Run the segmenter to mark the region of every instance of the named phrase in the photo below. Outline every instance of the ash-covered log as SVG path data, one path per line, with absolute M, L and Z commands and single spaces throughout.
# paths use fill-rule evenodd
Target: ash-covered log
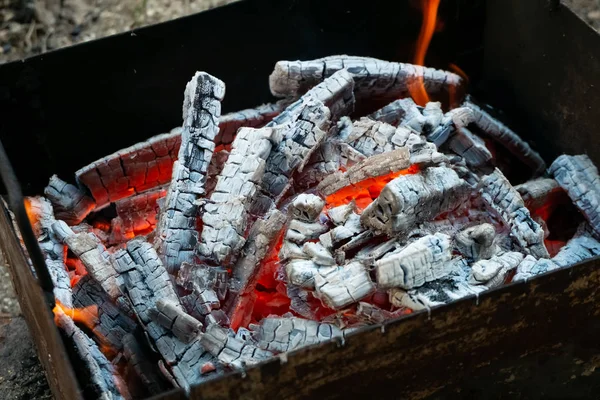
M 212 312 L 221 308 L 220 300 L 216 293 L 213 289 L 204 287 L 196 283 L 191 283 L 191 291 L 189 294 L 183 295 L 180 298 L 182 304 L 188 314 L 199 320 L 203 320 Z
M 532 169 L 534 176 L 540 175 L 546 169 L 546 165 L 539 153 L 532 149 L 529 144 L 508 127 L 493 117 L 469 99 L 463 103 L 463 107 L 467 107 L 473 111 L 474 119 L 473 123 L 485 134 L 496 141 L 503 146 L 524 163 Z
M 365 265 L 358 261 L 353 261 L 342 267 L 336 268 L 333 273 L 325 275 L 315 274 L 314 279 L 315 283 L 316 295 L 324 304 L 333 309 L 339 310 L 364 298 L 374 293 L 376 289 L 374 284 L 371 280 Z
M 462 80 L 458 75 L 448 72 L 414 65 L 384 61 L 372 58 L 340 55 L 309 61 L 279 61 L 269 79 L 272 94 L 278 97 L 298 97 L 323 80 L 339 70 L 346 69 L 353 75 L 355 82 L 355 94 L 359 99 L 388 98 L 400 98 L 408 95 L 410 86 L 423 82 L 427 93 L 434 94 L 458 87 L 462 84 Z
M 329 175 L 338 171 L 342 163 L 340 144 L 333 141 L 331 135 L 312 153 L 310 158 L 301 172 L 297 171 L 292 178 L 294 182 L 294 186 L 298 189 L 302 190 L 310 188 L 316 185 Z
M 414 130 L 420 132 L 425 121 L 425 119 L 416 103 L 410 98 L 396 100 L 369 115 L 368 118 L 377 121 L 386 123 L 396 127 L 401 124 Z
M 156 300 L 155 307 L 149 310 L 152 320 L 169 330 L 182 342 L 188 344 L 200 334 L 202 326 L 201 322 L 185 312 L 180 303 L 165 298 Z
M 485 285 L 488 288 L 494 288 L 503 284 L 509 272 L 518 267 L 525 257 L 523 253 L 517 252 L 506 252 L 494 256 L 487 260 L 481 260 L 475 263 L 472 267 L 472 283 Z
M 96 343 L 83 332 L 80 328 L 76 326 L 73 320 L 63 312 L 62 308 L 56 307 L 54 310 L 55 321 L 72 343 L 80 357 L 85 363 L 85 365 L 88 370 L 87 378 L 89 379 L 88 383 L 93 389 L 100 400 L 123 400 L 129 398 L 127 388 L 113 365 L 100 350 Z
M 533 220 L 520 195 L 500 170 L 496 169 L 493 173 L 484 177 L 481 181 L 480 191 L 482 200 L 492 210 L 499 215 L 502 220 L 511 230 L 511 238 L 519 248 L 527 254 L 530 254 L 537 258 L 549 258 L 549 254 L 544 243 L 544 232 L 540 225 Z
M 429 126 L 425 125 L 419 132 L 422 132 L 427 135 L 428 140 L 432 142 L 437 146 L 441 146 L 458 131 L 466 127 L 473 122 L 474 118 L 473 111 L 466 107 L 459 107 L 449 111 L 444 115 L 442 117 L 436 125 L 434 125 L 430 122 Z M 438 104 L 440 103 L 427 103 L 429 104 Z
M 324 233 L 319 236 L 319 242 L 325 247 L 329 249 L 334 249 L 342 242 L 355 236 L 360 234 L 367 229 L 361 225 L 360 219 L 360 215 L 356 213 L 350 208 L 350 213 L 343 222 L 339 224 L 332 229 Z
M 410 244 L 400 251 L 386 256 L 375 262 L 376 280 L 380 288 L 397 288 L 409 289 L 420 286 L 426 283 L 440 278 L 448 274 L 447 265 L 451 258 L 451 239 L 448 235 L 437 233 L 438 234 L 425 236 Z
M 110 255 L 101 241 L 94 233 L 90 232 L 75 233 L 64 221 L 58 220 L 52 226 L 54 232 L 60 241 L 66 244 L 69 249 L 82 261 L 87 271 L 101 286 L 113 302 L 118 303 L 119 299 L 122 295 L 117 280 L 118 274 L 110 259 Z
M 256 364 L 273 356 L 273 354 L 269 351 L 258 348 L 251 340 L 243 340 L 240 333 L 245 330 L 239 329 L 238 335 L 234 335 L 232 331 L 215 324 L 207 326 L 206 332 L 202 334 L 201 343 L 203 347 L 219 360 L 219 362 L 225 366 L 239 369 Z
M 551 178 L 538 178 L 524 183 L 514 187 L 518 191 L 526 205 L 530 209 L 536 209 L 542 207 L 550 198 L 552 196 L 563 191 L 556 180 Z
M 283 353 L 297 349 L 306 346 L 319 343 L 336 338 L 343 339 L 343 332 L 336 326 L 331 324 L 325 323 L 293 317 L 282 316 L 284 317 L 270 317 L 262 319 L 259 325 L 251 325 L 250 328 L 260 348 L 277 353 Z
M 44 193 L 52 204 L 54 211 L 55 217 L 64 221 L 70 225 L 76 225 L 82 222 L 89 213 L 96 207 L 96 203 L 92 198 L 88 196 L 80 189 L 73 185 L 67 183 L 60 179 L 57 175 L 53 175 L 50 179 L 48 186 L 45 188 Z
M 177 272 L 182 262 L 191 262 L 194 257 L 198 240 L 196 228 L 198 216 L 198 201 L 205 192 L 205 182 L 207 170 L 215 147 L 214 139 L 218 131 L 218 121 L 221 110 L 221 102 L 226 88 L 223 82 L 204 72 L 197 72 L 186 87 L 184 99 L 182 141 L 177 162 L 174 163 L 172 177 L 163 208 L 160 213 L 156 236 L 158 246 L 168 272 Z
M 393 180 L 383 188 L 378 198 L 366 208 L 361 216 L 361 223 L 375 231 L 384 232 L 390 235 L 407 232 L 418 223 L 432 219 L 442 213 L 452 211 L 464 202 L 469 194 L 466 182 L 458 177 L 455 171 L 446 167 L 432 167 L 415 174 L 401 176 Z
M 259 128 L 263 125 L 265 125 L 282 112 L 288 105 L 286 101 L 277 101 L 279 102 L 265 104 L 252 109 L 248 109 L 223 115 L 219 118 L 219 131 L 215 138 L 215 145 L 225 145 L 233 142 L 239 129 L 243 127 L 254 128 Z
M 71 308 L 73 307 L 72 291 L 69 277 L 65 263 L 65 247 L 55 234 L 52 226 L 56 221 L 50 201 L 43 197 L 27 197 L 25 201 L 29 219 L 34 222 L 32 226 L 34 233 L 35 233 L 53 284 L 53 291 L 55 298 L 65 306 Z
M 109 243 L 114 244 L 122 243 L 132 239 L 136 236 L 150 233 L 156 227 L 159 210 L 158 201 L 166 196 L 166 187 L 160 187 L 130 197 L 124 198 L 115 202 L 117 216 L 111 220 L 111 229 Z
M 560 155 L 552 164 L 549 169 L 550 173 L 558 183 L 567 193 L 573 202 L 583 214 L 595 233 L 596 237 L 600 237 L 600 176 L 597 168 L 592 161 L 587 155 L 578 155 L 576 156 Z
M 254 129 L 250 128 L 241 128 L 234 141 L 230 155 L 219 177 L 215 188 L 209 200 L 204 207 L 204 213 L 202 217 L 203 227 L 198 251 L 204 257 L 217 263 L 229 265 L 234 257 L 241 249 L 245 242 L 245 235 L 250 216 L 249 211 L 260 189 L 260 185 L 264 175 L 266 163 L 274 142 L 275 130 L 271 128 Z
M 492 160 L 493 156 L 486 146 L 483 140 L 466 128 L 459 128 L 449 141 L 448 145 L 452 151 L 464 158 L 465 162 L 472 167 L 480 167 L 486 165 Z
M 489 259 L 499 250 L 498 246 L 493 242 L 496 237 L 496 231 L 493 225 L 486 223 L 482 224 L 469 227 L 457 233 L 454 237 L 456 247 L 461 254 L 468 259 L 472 260 Z

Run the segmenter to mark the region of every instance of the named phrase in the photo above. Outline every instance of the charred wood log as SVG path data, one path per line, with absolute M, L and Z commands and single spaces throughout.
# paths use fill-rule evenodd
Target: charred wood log
M 405 289 L 409 289 L 421 286 L 426 283 L 440 278 L 448 274 L 447 265 L 451 258 L 451 238 L 445 234 L 438 234 L 426 236 L 410 244 L 400 251 L 396 253 L 390 254 L 375 262 L 376 279 L 380 288 L 392 288 L 397 287 Z
M 449 112 L 444 115 L 437 126 L 430 125 L 429 129 L 423 131 L 427 136 L 428 140 L 432 142 L 438 147 L 442 145 L 458 131 L 464 128 L 468 125 L 473 122 L 474 118 L 473 111 L 466 107 L 459 107 L 449 111 Z
M 111 220 L 111 230 L 109 243 L 114 244 L 122 243 L 132 239 L 136 236 L 146 234 L 150 232 L 156 227 L 159 210 L 158 201 L 166 196 L 166 187 L 161 187 L 144 192 L 130 197 L 124 198 L 115 202 L 117 216 Z
M 316 195 L 308 194 L 303 193 L 294 198 L 289 208 L 289 211 L 293 219 L 294 219 L 306 222 L 312 222 L 317 221 L 325 205 L 325 201 Z
M 215 149 L 215 151 L 212 158 L 207 171 L 207 179 L 205 185 L 206 191 L 206 195 L 210 196 L 214 190 L 218 181 L 218 177 L 221 173 L 229 157 L 230 151 L 229 147 L 220 149 L 220 150 Z
M 241 249 L 245 242 L 244 236 L 246 232 L 249 216 L 249 209 L 257 196 L 265 170 L 265 165 L 270 153 L 274 139 L 274 130 L 270 128 L 257 129 L 247 128 L 241 128 L 234 140 L 232 150 L 209 201 L 204 207 L 204 213 L 202 217 L 203 227 L 200 243 L 198 249 L 201 255 L 220 264 L 229 264 L 231 260 Z
M 389 98 L 400 98 L 408 94 L 410 86 L 423 82 L 427 93 L 435 94 L 461 85 L 462 80 L 459 76 L 452 73 L 414 65 L 390 62 L 370 58 L 341 55 L 328 57 L 311 61 L 281 61 L 277 63 L 274 70 L 269 79 L 272 94 L 278 97 L 298 97 L 314 86 L 339 70 L 346 69 L 351 73 L 355 81 L 355 94 L 359 99 L 380 97 Z
M 194 283 L 192 285 L 191 293 L 180 297 L 181 302 L 188 314 L 197 319 L 198 320 L 205 320 L 208 315 L 215 310 L 219 309 L 221 307 L 220 300 L 216 292 L 212 289 L 200 287 L 198 284 Z
M 472 278 L 471 282 L 476 285 L 481 284 L 485 285 L 488 288 L 494 288 L 503 284 L 509 272 L 518 267 L 525 257 L 521 252 L 507 252 L 505 253 L 496 255 L 487 260 L 481 260 L 475 263 L 472 267 Z
M 573 202 L 586 218 L 598 238 L 600 235 L 600 176 L 596 167 L 587 155 L 579 155 L 575 156 L 561 155 L 552 163 L 549 169 L 550 173 L 558 183 L 567 193 Z
M 489 163 L 493 157 L 491 153 L 487 148 L 483 140 L 465 128 L 459 128 L 449 141 L 448 145 L 452 151 L 464 158 L 465 162 L 472 167 L 480 167 Z
M 527 254 L 530 254 L 537 258 L 550 258 L 544 243 L 544 233 L 540 225 L 533 220 L 520 195 L 503 174 L 497 169 L 491 174 L 486 176 L 482 179 L 480 191 L 482 199 L 486 205 L 500 216 L 503 221 L 511 230 L 511 237 L 517 246 Z
M 214 292 L 218 299 L 222 300 L 226 297 L 228 289 L 228 274 L 226 269 L 219 267 L 213 267 L 202 264 L 195 264 L 183 263 L 177 275 L 177 284 L 189 290 L 197 287 L 201 290 L 210 290 Z
M 122 338 L 123 349 L 123 353 L 128 362 L 129 366 L 133 369 L 148 392 L 153 395 L 159 394 L 167 389 L 166 384 L 163 378 L 158 372 L 156 367 L 146 355 L 144 351 L 139 344 L 136 338 L 131 334 L 127 334 Z
M 560 268 L 553 260 L 549 259 L 542 259 L 536 260 L 533 256 L 529 255 L 524 258 L 517 268 L 516 274 L 514 276 L 512 281 L 515 282 L 522 280 L 526 281 L 531 278 L 541 274 L 553 271 Z
M 355 236 L 365 231 L 366 228 L 362 226 L 360 219 L 360 215 L 355 213 L 350 209 L 351 213 L 346 219 L 343 225 L 339 225 L 319 236 L 319 242 L 325 247 L 329 249 L 333 249 L 342 242 Z
M 150 316 L 154 322 L 169 330 L 182 342 L 187 344 L 194 340 L 198 336 L 201 331 L 202 323 L 190 315 L 185 312 L 180 303 L 165 299 L 158 299 L 155 304 L 155 308 L 149 310 Z
M 332 309 L 339 310 L 364 298 L 374 293 L 376 289 L 374 284 L 371 280 L 365 266 L 360 261 L 355 261 L 336 269 L 334 273 L 325 275 L 315 274 L 314 279 L 315 283 L 316 295 L 322 302 Z
M 424 117 L 415 102 L 410 98 L 395 100 L 382 108 L 369 115 L 368 118 L 377 121 L 385 123 L 396 127 L 402 124 L 403 125 L 411 128 L 418 132 L 420 132 L 424 123 Z
M 96 206 L 95 201 L 78 188 L 61 180 L 57 175 L 53 175 L 50 179 L 48 186 L 45 188 L 44 193 L 53 205 L 54 213 L 56 218 L 63 220 L 70 225 L 76 225 L 82 222 L 85 218 Z
M 174 164 L 172 178 L 165 201 L 164 208 L 161 212 L 157 229 L 157 239 L 160 252 L 164 259 L 167 270 L 176 273 L 182 262 L 192 262 L 198 241 L 196 227 L 198 215 L 198 200 L 205 192 L 205 178 L 215 145 L 214 139 L 218 131 L 218 120 L 220 116 L 220 102 L 224 96 L 225 86 L 222 82 L 206 73 L 197 72 L 186 87 L 183 110 L 184 119 L 181 145 L 178 160 Z
M 557 181 L 551 178 L 539 178 L 524 183 L 515 187 L 521 196 L 526 206 L 530 209 L 536 209 L 542 207 L 551 196 L 562 191 Z
M 287 317 L 268 317 L 260 321 L 260 325 L 251 325 L 250 328 L 260 348 L 276 353 L 283 353 L 297 349 L 306 346 L 338 338 L 343 338 L 343 332 L 335 325 L 293 317 Z
M 383 188 L 379 197 L 365 209 L 361 217 L 361 223 L 375 231 L 384 232 L 390 235 L 407 232 L 419 222 L 432 219 L 444 212 L 452 211 L 464 202 L 469 194 L 466 182 L 460 178 L 452 169 L 445 167 L 433 167 L 416 174 L 400 176 L 389 183 Z
M 530 147 L 530 145 L 504 124 L 497 120 L 469 99 L 462 105 L 472 110 L 474 115 L 474 123 L 476 127 L 488 136 L 498 142 L 533 170 L 534 175 L 538 175 L 544 172 L 546 165 L 544 161 L 540 155 Z
M 239 129 L 244 127 L 249 128 L 259 128 L 268 123 L 285 109 L 288 104 L 284 101 L 279 101 L 275 103 L 265 104 L 252 109 L 248 109 L 223 115 L 219 118 L 219 131 L 215 138 L 215 145 L 225 145 L 233 142 Z
M 455 244 L 459 252 L 465 257 L 471 260 L 489 259 L 499 250 L 493 241 L 496 237 L 496 231 L 493 225 L 487 223 L 474 226 L 464 229 L 454 236 Z
M 323 180 L 326 177 L 333 173 L 337 172 L 343 163 L 341 151 L 339 143 L 334 143 L 330 135 L 313 153 L 301 172 L 297 171 L 292 178 L 296 189 L 304 190 L 313 187 Z

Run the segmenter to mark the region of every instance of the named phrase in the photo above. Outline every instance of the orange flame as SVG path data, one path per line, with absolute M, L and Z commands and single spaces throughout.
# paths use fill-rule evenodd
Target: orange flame
M 39 217 L 36 212 L 34 212 L 31 202 L 30 198 L 26 197 L 25 199 L 24 197 L 24 206 L 30 223 L 33 229 L 37 223 L 39 219 Z
M 77 323 L 83 324 L 85 326 L 89 329 L 93 331 L 99 320 L 98 313 L 98 309 L 97 305 L 92 305 L 87 307 L 81 308 L 71 308 L 63 305 L 60 301 L 56 300 L 56 304 L 53 310 L 53 313 L 56 314 L 59 310 L 68 316 Z M 55 316 L 55 322 L 58 326 L 58 322 Z
M 437 16 L 440 0 L 421 0 L 423 11 L 423 20 L 417 44 L 416 52 L 413 62 L 416 65 L 424 65 L 427 52 L 434 32 L 436 28 Z M 422 74 L 420 75 L 415 83 L 409 86 L 409 90 L 412 98 L 418 105 L 425 106 L 428 101 L 429 103 L 429 97 L 426 91 Z

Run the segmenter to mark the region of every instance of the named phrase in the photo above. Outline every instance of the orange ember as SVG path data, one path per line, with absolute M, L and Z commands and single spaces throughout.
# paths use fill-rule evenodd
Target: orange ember
M 69 316 L 72 320 L 85 326 L 92 331 L 98 322 L 98 307 L 94 305 L 82 308 L 70 308 L 63 305 L 60 301 L 56 300 L 56 304 L 53 310 L 53 314 L 60 310 L 65 314 Z M 55 318 L 55 323 L 59 324 L 58 323 Z
M 410 166 L 410 168 L 382 176 L 370 178 L 366 180 L 357 183 L 352 186 L 346 187 L 327 197 L 326 200 L 328 207 L 334 207 L 347 204 L 354 200 L 360 212 L 369 205 L 372 201 L 378 197 L 385 185 L 394 179 L 402 175 L 414 174 L 420 171 L 417 165 Z
M 38 221 L 38 217 L 36 213 L 34 213 L 32 208 L 31 201 L 29 198 L 25 198 L 24 201 L 24 206 L 30 223 L 33 228 L 36 225 Z
M 417 44 L 416 51 L 413 63 L 417 65 L 425 65 L 425 59 L 434 31 L 436 30 L 437 16 L 440 0 L 421 0 L 423 11 L 423 20 Z M 425 106 L 428 101 L 429 103 L 429 97 L 425 89 L 423 77 L 422 76 L 418 78 L 417 82 L 409 86 L 410 93 L 414 101 L 421 106 Z

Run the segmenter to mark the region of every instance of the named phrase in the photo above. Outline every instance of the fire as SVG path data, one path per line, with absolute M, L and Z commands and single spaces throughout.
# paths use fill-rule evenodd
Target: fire
M 37 223 L 39 219 L 37 213 L 34 212 L 30 199 L 26 197 L 24 200 L 24 206 L 30 223 L 33 229 Z
M 52 312 L 55 314 L 60 310 L 74 321 L 83 325 L 89 329 L 93 331 L 99 320 L 98 313 L 98 309 L 97 305 L 92 305 L 87 307 L 81 308 L 71 308 L 63 305 L 60 301 L 56 300 L 56 304 Z M 58 326 L 58 322 L 55 316 L 55 322 Z
M 417 65 L 424 65 L 427 52 L 434 32 L 436 28 L 437 16 L 440 0 L 421 0 L 423 12 L 423 20 L 417 44 L 416 51 L 413 63 Z M 421 106 L 425 106 L 428 101 L 429 103 L 429 97 L 425 88 L 423 77 L 421 76 L 414 84 L 409 86 L 410 93 L 414 101 Z

